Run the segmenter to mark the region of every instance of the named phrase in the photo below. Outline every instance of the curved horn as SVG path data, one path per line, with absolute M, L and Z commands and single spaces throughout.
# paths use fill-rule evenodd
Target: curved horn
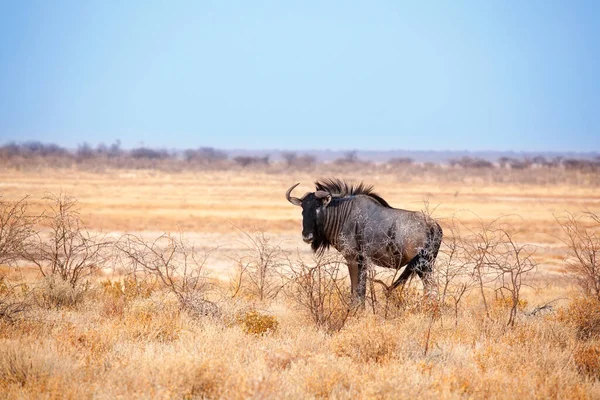
M 293 190 L 293 189 L 297 187 L 300 183 L 297 183 L 288 189 L 286 193 L 286 199 L 291 203 L 294 205 L 299 206 L 301 206 L 302 202 L 302 200 L 296 197 L 291 197 L 291 193 Z

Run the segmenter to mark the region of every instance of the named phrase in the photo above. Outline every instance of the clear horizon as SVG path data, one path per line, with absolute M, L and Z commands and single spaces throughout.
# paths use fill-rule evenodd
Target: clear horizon
M 600 53 L 600 3 L 589 1 L 565 2 L 509 2 L 397 3 L 380 1 L 366 4 L 350 2 L 319 3 L 239 2 L 210 4 L 183 1 L 165 3 L 134 0 L 127 2 L 30 1 L 2 4 L 0 15 L 0 144 L 35 140 L 73 148 L 84 143 L 109 145 L 119 138 L 124 148 L 144 147 L 174 149 L 212 147 L 225 150 L 316 151 L 387 151 L 556 152 L 596 152 L 600 151 Z

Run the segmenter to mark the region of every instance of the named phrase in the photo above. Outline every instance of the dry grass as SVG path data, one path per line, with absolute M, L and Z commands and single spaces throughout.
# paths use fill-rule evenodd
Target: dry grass
M 0 320 L 0 398 L 447 398 L 600 398 L 600 333 L 597 301 L 577 294 L 575 285 L 562 272 L 568 252 L 553 215 L 566 211 L 576 214 L 587 210 L 598 213 L 599 204 L 593 188 L 560 184 L 556 186 L 496 184 L 397 182 L 397 176 L 387 173 L 368 178 L 393 206 L 420 210 L 424 199 L 437 206 L 433 216 L 439 217 L 447 235 L 440 259 L 448 274 L 458 276 L 449 284 L 443 304 L 422 299 L 418 282 L 387 297 L 377 286 L 365 309 L 343 313 L 342 323 L 322 324 L 298 300 L 298 288 L 287 286 L 272 296 L 232 296 L 230 277 L 234 279 L 238 260 L 251 261 L 253 252 L 246 249 L 247 238 L 238 230 L 262 229 L 297 272 L 290 284 L 317 282 L 301 299 L 317 299 L 317 312 L 342 312 L 348 282 L 343 269 L 336 277 L 341 283 L 332 299 L 318 297 L 320 288 L 331 285 L 331 279 L 315 280 L 314 263 L 300 237 L 300 214 L 283 199 L 288 184 L 301 181 L 307 190 L 316 176 L 238 172 L 170 173 L 150 171 L 91 173 L 49 170 L 42 175 L 34 172 L 0 172 L 5 201 L 15 201 L 27 195 L 33 214 L 41 212 L 45 192 L 63 192 L 78 199 L 84 226 L 117 237 L 128 231 L 147 244 L 164 232 L 180 228 L 202 253 L 219 248 L 200 264 L 213 289 L 205 295 L 219 312 L 199 312 L 183 305 L 168 281 L 132 273 L 117 256 L 106 271 L 86 277 L 87 284 L 76 289 L 41 277 L 23 264 L 20 275 L 2 265 L 0 269 L 14 283 L 27 282 L 9 295 L 32 300 L 25 316 L 10 321 Z M 460 264 L 448 263 L 452 240 L 451 217 L 458 218 L 466 228 L 474 228 L 507 214 L 503 221 L 521 233 L 514 237 L 516 249 L 525 244 L 536 247 L 531 259 L 539 266 L 535 276 L 524 278 L 517 302 L 494 294 L 495 286 L 484 287 L 487 305 L 472 284 L 462 293 L 461 288 L 469 274 L 451 269 Z M 377 278 L 390 282 L 393 272 L 377 270 Z M 506 326 L 510 313 L 514 313 L 514 326 Z M 173 286 L 183 282 L 173 277 Z

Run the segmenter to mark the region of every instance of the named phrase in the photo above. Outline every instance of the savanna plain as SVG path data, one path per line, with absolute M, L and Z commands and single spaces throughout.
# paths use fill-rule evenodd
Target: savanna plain
M 246 168 L 167 171 L 153 169 L 7 168 L 0 170 L 2 233 L 0 240 L 0 398 L 431 398 L 600 398 L 600 260 L 596 260 L 600 246 L 600 189 L 597 172 L 584 174 L 542 170 L 482 172 L 478 170 L 356 167 L 333 170 L 324 165 L 309 170 Z M 332 177 L 371 184 L 393 207 L 424 211 L 439 221 L 445 236 L 435 268 L 437 295 L 424 296 L 419 278 L 390 293 L 386 288 L 398 272 L 371 266 L 365 306 L 351 302 L 346 266 L 333 249 L 319 257 L 301 239 L 302 220 L 300 209 L 285 201 L 285 191 L 298 181 L 297 196 L 314 189 L 314 180 Z

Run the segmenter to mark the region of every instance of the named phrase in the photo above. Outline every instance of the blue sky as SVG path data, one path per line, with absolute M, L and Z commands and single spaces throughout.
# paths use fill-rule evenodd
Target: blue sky
M 591 151 L 600 151 L 600 2 L 590 1 L 375 1 L 371 2 L 297 1 L 7 1 L 0 1 L 0 142 L 38 140 L 75 148 L 81 142 L 109 144 L 119 138 L 124 147 L 145 146 L 168 148 L 210 146 L 228 149 L 291 149 Z

